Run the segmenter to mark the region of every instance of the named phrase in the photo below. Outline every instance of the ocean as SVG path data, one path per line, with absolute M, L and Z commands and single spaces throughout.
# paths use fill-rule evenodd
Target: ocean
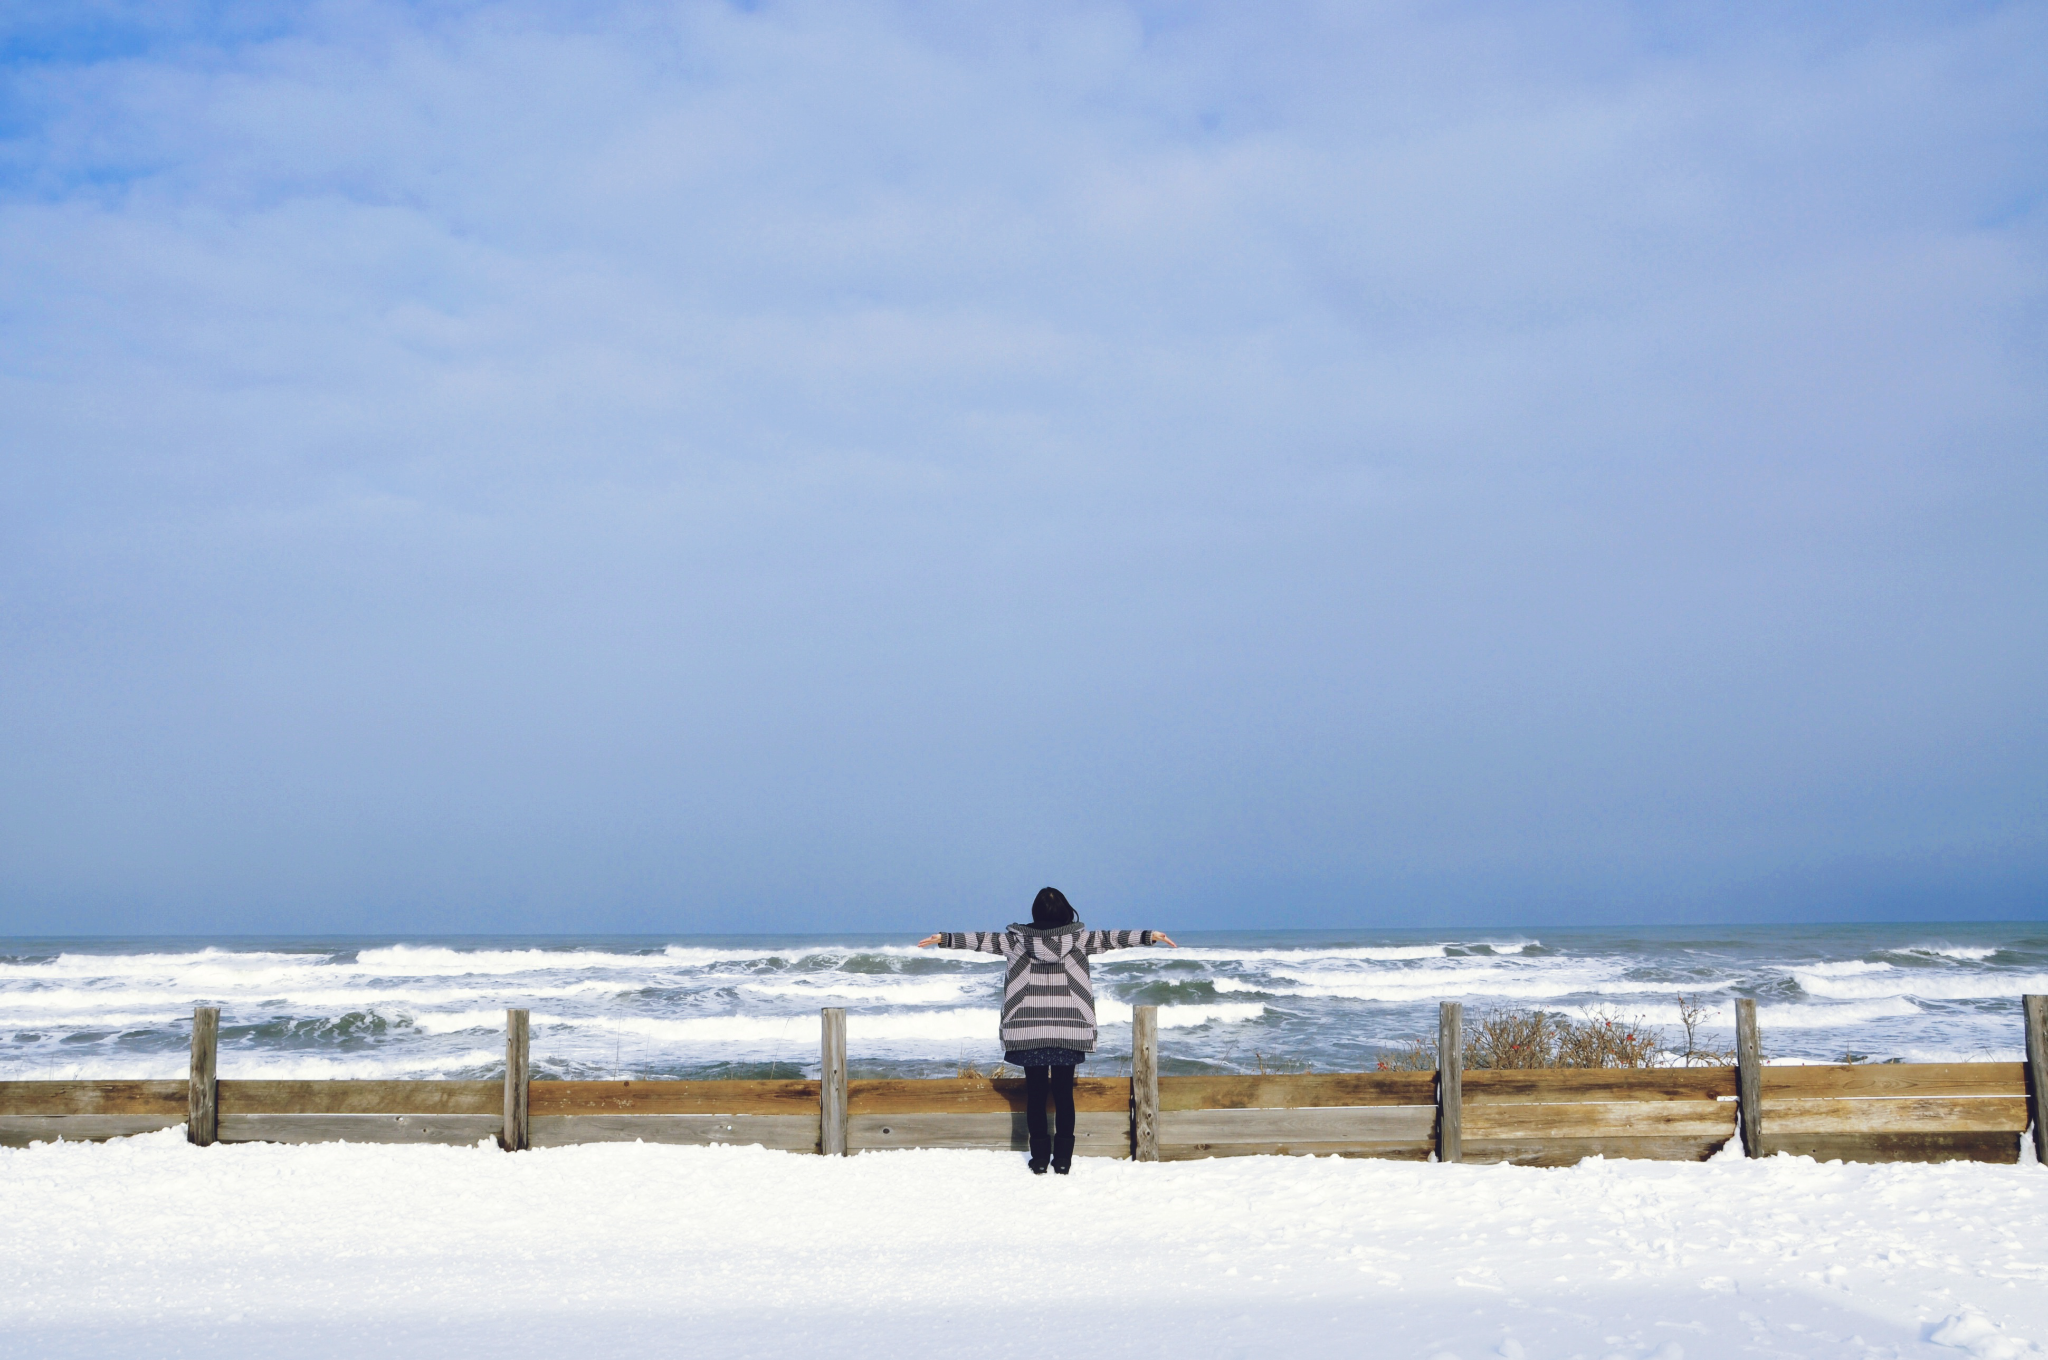
M 503 1073 L 503 1009 L 530 1009 L 534 1074 L 550 1078 L 729 1078 L 816 1075 L 820 1006 L 846 1008 L 854 1075 L 940 1076 L 996 1064 L 1000 963 L 987 956 L 915 948 L 912 935 L 75 939 L 0 939 L 0 1079 L 175 1078 L 184 1075 L 193 1006 L 219 1005 L 224 1078 L 481 1078 Z M 1704 1006 L 1706 1043 L 1730 1047 L 1734 999 L 1756 999 L 1766 1055 L 1772 1061 L 2014 1061 L 2023 1055 L 2019 996 L 2048 991 L 2048 923 L 1175 933 L 1182 947 L 1123 951 L 1093 960 L 1102 1036 L 1089 1070 L 1105 1076 L 1128 1072 L 1131 1005 L 1160 1005 L 1163 1072 L 1362 1071 L 1434 1031 L 1438 1001 L 1464 1001 L 1468 1015 L 1502 1007 L 1610 1017 L 1679 1042 L 1679 998 Z M 987 928 L 1001 922 L 957 921 L 945 929 Z

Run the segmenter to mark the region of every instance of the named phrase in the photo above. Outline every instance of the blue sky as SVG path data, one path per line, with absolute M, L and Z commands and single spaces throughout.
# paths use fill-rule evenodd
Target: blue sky
M 1200 927 L 2048 916 L 2048 6 L 393 4 L 303 5 L 11 5 L 0 25 L 0 931 L 902 929 L 1059 883 L 1075 900 Z

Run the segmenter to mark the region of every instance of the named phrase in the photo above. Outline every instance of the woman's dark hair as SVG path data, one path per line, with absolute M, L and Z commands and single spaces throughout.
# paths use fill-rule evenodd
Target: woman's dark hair
M 1032 906 L 1033 925 L 1043 928 L 1052 928 L 1070 924 L 1076 920 L 1076 913 L 1062 892 L 1054 887 L 1045 887 L 1038 892 Z

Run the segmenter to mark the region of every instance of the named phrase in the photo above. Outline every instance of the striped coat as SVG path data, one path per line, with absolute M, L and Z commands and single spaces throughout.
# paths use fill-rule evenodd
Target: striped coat
M 1017 924 L 1002 932 L 942 933 L 940 947 L 1001 954 L 1008 962 L 1001 1016 L 1000 1039 L 1006 1050 L 1052 1047 L 1088 1052 L 1095 1048 L 1096 1024 L 1088 955 L 1152 944 L 1157 932 L 1088 930 L 1078 922 L 1052 929 Z

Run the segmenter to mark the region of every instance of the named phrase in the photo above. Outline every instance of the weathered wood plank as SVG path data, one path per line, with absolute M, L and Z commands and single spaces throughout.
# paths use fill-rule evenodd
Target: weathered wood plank
M 1737 1093 L 1737 1070 L 1732 1067 L 1609 1069 L 1465 1069 L 1461 1080 L 1467 1115 L 1480 1104 L 1643 1101 L 1734 1099 Z
M 1964 1133 L 2023 1132 L 2028 1120 L 2024 1097 L 1998 1096 L 1994 1097 L 1914 1097 L 1793 1099 L 1765 1097 L 1766 1126 L 1771 1137 L 1836 1134 L 1853 1135 L 1883 1133 Z
M 1459 1162 L 1462 1158 L 1462 1081 L 1463 1055 L 1461 1002 L 1440 1003 L 1437 1086 L 1437 1151 L 1440 1162 Z
M 1162 1146 L 1172 1144 L 1247 1142 L 1274 1143 L 1299 1142 L 1429 1142 L 1437 1113 L 1431 1104 L 1403 1107 L 1365 1106 L 1319 1109 L 1234 1109 L 1191 1111 L 1162 1111 L 1159 1118 L 1159 1139 Z
M 501 1145 L 508 1151 L 521 1150 L 529 1145 L 529 1107 L 530 1085 L 529 1048 L 529 1012 L 525 1009 L 508 1008 L 506 1014 L 507 1063 L 502 1095 Z
M 848 1077 L 846 1065 L 846 1014 L 843 1008 L 822 1008 L 821 1013 L 821 1077 L 820 1108 L 821 1122 L 820 1149 L 826 1155 L 848 1155 Z
M 1690 1100 L 1656 1101 L 1627 1100 L 1606 1102 L 1524 1103 L 1467 1106 L 1463 1136 L 1467 1139 L 1517 1140 L 1547 1138 L 1673 1137 L 1729 1139 L 1737 1130 L 1735 1102 Z
M 2014 1063 L 1872 1064 L 1837 1064 L 1764 1067 L 1761 1074 L 1761 1092 L 1768 1116 L 1771 1101 L 1780 1097 L 1935 1097 L 2004 1096 L 2019 1097 L 2025 1094 L 2025 1065 Z
M 640 1142 L 694 1146 L 729 1145 L 741 1146 L 756 1145 L 773 1150 L 816 1154 L 820 1140 L 820 1117 L 814 1107 L 807 1115 L 636 1114 L 602 1114 L 563 1116 L 531 1115 L 530 1120 L 531 1146 L 538 1148 L 602 1142 Z
M 1720 1150 L 1732 1134 L 1716 1138 L 1680 1137 L 1604 1137 L 1520 1139 L 1465 1139 L 1464 1161 L 1476 1164 L 1512 1163 L 1516 1165 L 1554 1167 L 1574 1165 L 1587 1157 L 1702 1162 Z
M 1145 1162 L 1159 1161 L 1157 1122 L 1160 1111 L 1158 1060 L 1158 1010 L 1156 1004 L 1133 1007 L 1132 1046 L 1132 1077 L 1130 1081 L 1131 1153 L 1134 1160 Z
M 1747 1157 L 1754 1158 L 1762 1155 L 1762 1143 L 1765 1113 L 1762 1106 L 1760 1078 L 1762 1057 L 1755 1003 L 1752 998 L 1738 998 L 1735 1005 L 1738 1070 L 1738 1108 L 1743 1148 Z
M 1021 1079 L 952 1078 L 912 1079 L 865 1079 L 848 1082 L 848 1108 L 852 1114 L 941 1113 L 964 1114 L 1022 1112 L 1025 1108 L 1025 1082 Z M 1128 1114 L 1130 1098 L 1130 1080 L 1123 1078 L 1077 1078 L 1074 1085 L 1076 1112 Z
M 50 1117 L 74 1115 L 135 1116 L 175 1116 L 172 1123 L 183 1123 L 189 1114 L 189 1080 L 156 1080 L 152 1081 L 0 1081 L 0 1117 Z
M 1221 1076 L 1160 1076 L 1160 1112 L 1176 1110 L 1262 1108 L 1315 1108 L 1345 1106 L 1400 1106 L 1434 1103 L 1435 1077 L 1431 1072 L 1358 1073 Z
M 229 1080 L 218 1083 L 221 1115 L 324 1114 L 417 1115 L 494 1115 L 502 1121 L 503 1084 L 497 1081 L 411 1080 Z
M 218 1127 L 217 1081 L 218 1024 L 219 1011 L 216 1007 L 195 1007 L 191 1044 L 187 1128 L 189 1142 L 203 1146 L 216 1142 Z
M 141 1134 L 179 1126 L 186 1122 L 187 1112 L 182 1107 L 174 1114 L 120 1114 L 0 1115 L 0 1147 L 27 1147 L 31 1142 L 78 1141 L 98 1141 Z M 187 1082 L 176 1082 L 181 1105 L 187 1091 Z
M 962 1148 L 1028 1151 L 1028 1133 L 1023 1113 L 912 1113 L 855 1115 L 849 1118 L 849 1148 L 853 1151 L 926 1148 Z M 1076 1113 L 1076 1156 L 1129 1157 L 1128 1114 Z
M 2018 1161 L 2021 1135 L 2010 1132 L 1983 1132 L 1975 1133 L 1882 1133 L 1779 1136 L 1775 1133 L 1765 1139 L 1764 1156 L 1782 1152 L 1796 1156 L 1810 1156 L 1820 1161 L 1866 1162 L 1870 1163 L 1972 1161 L 2009 1164 Z
M 1333 1156 L 1356 1159 L 1427 1161 L 1435 1151 L 1433 1136 L 1420 1142 L 1367 1143 L 1353 1142 L 1310 1142 L 1186 1144 L 1161 1144 L 1160 1161 L 1173 1162 L 1237 1156 Z
M 2029 995 L 2022 997 L 2031 1120 L 2037 1163 L 2048 1165 L 2048 996 Z
M 226 1143 L 260 1142 L 293 1143 L 345 1142 L 387 1144 L 446 1144 L 467 1145 L 502 1135 L 502 1114 L 481 1115 L 301 1114 L 222 1115 L 219 1124 L 219 1141 Z
M 685 1114 L 737 1114 L 761 1116 L 801 1116 L 817 1120 L 820 1103 L 820 1082 L 806 1080 L 689 1081 L 669 1080 L 635 1081 L 536 1081 L 529 1086 L 529 1117 L 610 1114 L 628 1115 Z

